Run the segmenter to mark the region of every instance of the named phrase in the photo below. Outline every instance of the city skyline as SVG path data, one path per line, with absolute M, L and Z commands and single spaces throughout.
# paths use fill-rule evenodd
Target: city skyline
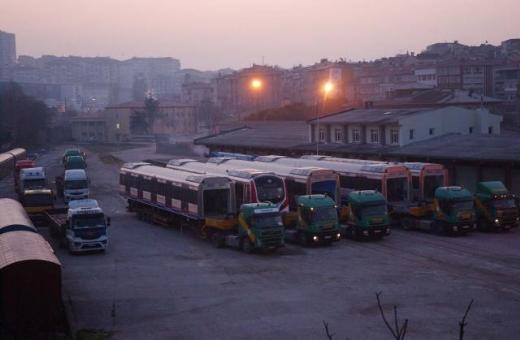
M 514 16 L 520 6 L 516 1 L 500 0 L 490 4 L 486 1 L 468 1 L 444 2 L 425 1 L 418 3 L 406 0 L 390 1 L 342 1 L 330 0 L 321 3 L 322 12 L 317 12 L 313 1 L 263 1 L 261 9 L 255 2 L 243 3 L 237 0 L 223 0 L 217 4 L 206 1 L 179 2 L 155 1 L 151 7 L 139 0 L 112 0 L 102 6 L 82 0 L 73 4 L 62 0 L 47 1 L 45 7 L 35 0 L 14 1 L 7 0 L 0 14 L 1 30 L 17 34 L 17 55 L 52 55 L 107 56 L 119 59 L 128 59 L 134 57 L 173 57 L 181 60 L 183 67 L 212 70 L 228 67 L 236 69 L 262 63 L 289 67 L 300 64 L 311 64 L 322 58 L 336 59 L 343 58 L 354 61 L 370 60 L 407 52 L 419 52 L 429 44 L 457 40 L 463 44 L 478 45 L 486 41 L 493 45 L 514 37 L 515 32 L 520 32 L 520 22 Z M 249 15 L 254 11 L 254 19 Z

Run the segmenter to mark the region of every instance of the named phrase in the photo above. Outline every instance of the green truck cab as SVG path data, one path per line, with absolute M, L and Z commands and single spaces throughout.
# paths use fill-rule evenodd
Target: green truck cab
M 85 153 L 76 148 L 69 148 L 71 149 L 66 149 L 63 155 L 62 160 L 62 162 L 64 165 L 68 157 L 75 156 L 79 156 L 86 160 L 86 156 Z
M 498 181 L 487 181 L 478 183 L 475 198 L 478 226 L 480 230 L 507 230 L 517 226 L 520 219 L 518 209 L 515 203 L 515 196 L 506 188 L 502 182 Z
M 68 156 L 64 161 L 64 166 L 65 170 L 80 169 L 86 169 L 87 166 L 85 160 L 82 156 Z
M 242 204 L 238 218 L 238 233 L 240 245 L 243 250 L 248 253 L 254 250 L 273 250 L 278 248 L 284 246 L 284 229 L 279 209 L 277 206 L 271 203 L 249 203 L 247 204 Z
M 354 239 L 363 238 L 373 238 L 380 239 L 390 234 L 390 219 L 387 207 L 387 203 L 383 195 L 377 191 L 373 190 L 363 190 L 361 191 L 353 191 L 348 194 L 346 201 L 347 205 L 346 234 Z
M 474 205 L 474 199 L 472 194 L 466 189 L 459 186 L 438 187 L 435 192 L 433 218 L 433 226 L 434 231 L 448 233 L 465 233 L 476 228 L 476 215 Z
M 297 214 L 298 216 L 297 221 L 292 228 L 287 228 L 285 234 L 286 240 L 300 243 L 303 247 L 312 244 L 328 244 L 341 238 L 339 223 L 338 212 L 337 207 L 333 199 L 326 195 L 320 194 L 302 195 L 297 198 Z

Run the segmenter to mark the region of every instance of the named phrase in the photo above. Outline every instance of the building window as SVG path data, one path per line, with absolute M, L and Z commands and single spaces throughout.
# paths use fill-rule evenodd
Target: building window
M 472 134 L 473 132 L 473 127 L 471 127 L 473 126 L 469 127 L 469 134 Z
M 414 129 L 410 129 L 409 132 L 409 139 L 412 140 L 414 139 Z
M 335 141 L 338 142 L 342 142 L 343 140 L 343 129 L 339 128 L 335 128 Z
M 360 132 L 359 128 L 353 128 L 352 131 L 352 142 L 355 143 L 359 143 L 360 141 Z
M 325 132 L 323 128 L 320 128 L 319 131 L 319 141 L 321 142 L 325 140 Z
M 493 128 L 494 127 L 490 126 L 488 128 L 488 134 L 493 134 Z
M 390 143 L 393 144 L 399 144 L 399 130 L 397 129 L 391 129 L 390 132 Z
M 435 128 L 430 128 L 429 131 L 429 135 L 434 135 L 435 133 Z
M 379 133 L 378 129 L 370 129 L 370 142 L 373 143 L 379 143 Z

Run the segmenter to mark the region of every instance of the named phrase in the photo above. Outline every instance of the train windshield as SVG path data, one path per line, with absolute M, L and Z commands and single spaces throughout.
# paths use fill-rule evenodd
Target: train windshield
M 53 205 L 53 196 L 50 194 L 31 194 L 29 195 L 25 195 L 23 199 L 24 201 L 24 206 L 30 207 L 43 206 L 48 206 Z
M 400 202 L 408 200 L 408 179 L 405 177 L 401 177 L 399 178 L 391 178 L 387 179 L 387 200 L 390 202 Z
M 443 186 L 444 180 L 444 176 L 442 175 L 428 175 L 424 177 L 424 199 L 429 201 L 433 201 L 435 192 L 436 189 L 442 186 Z
M 228 212 L 228 203 L 230 191 L 229 189 L 209 189 L 203 191 L 203 201 L 204 211 L 205 215 L 226 215 Z
M 65 181 L 64 185 L 64 189 L 69 190 L 79 189 L 83 189 L 88 187 L 88 181 L 86 180 L 74 180 L 70 181 Z
M 336 196 L 337 182 L 334 180 L 323 180 L 325 181 L 321 181 L 313 182 L 312 185 L 311 190 L 312 194 L 323 194 L 328 196 L 334 200 L 336 200 Z
M 33 189 L 44 188 L 46 185 L 46 183 L 45 179 L 25 179 L 24 182 L 24 188 L 27 189 Z
M 283 181 L 280 178 L 272 176 L 260 176 L 254 180 L 256 187 L 257 194 L 259 202 L 270 202 L 275 204 L 279 203 L 284 199 L 285 193 Z
M 73 228 L 79 228 L 104 227 L 105 225 L 105 220 L 103 214 L 99 213 L 97 214 L 85 214 L 77 215 L 72 217 L 72 222 Z

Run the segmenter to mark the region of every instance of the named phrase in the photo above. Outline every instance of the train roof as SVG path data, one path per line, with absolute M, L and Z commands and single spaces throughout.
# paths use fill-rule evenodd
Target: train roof
M 13 199 L 6 198 L 2 198 L 0 201 L 0 235 L 8 231 L 6 230 L 18 229 L 31 230 L 36 232 L 36 229 L 27 215 L 22 205 L 17 201 Z
M 226 164 L 230 167 L 237 168 L 253 168 L 273 173 L 285 177 L 290 177 L 302 179 L 304 180 L 315 173 L 319 173 L 323 174 L 327 172 L 331 172 L 331 175 L 337 176 L 336 171 L 319 166 L 294 166 L 272 162 L 244 161 L 231 158 L 227 158 L 210 158 L 207 163 Z
M 223 179 L 229 182 L 232 181 L 228 178 L 223 176 L 218 176 L 200 173 L 196 173 L 182 170 L 156 166 L 143 162 L 139 162 L 137 163 L 126 163 L 122 166 L 121 171 L 124 172 L 139 174 L 148 177 L 153 177 L 164 180 L 180 183 L 187 183 L 193 185 L 199 185 L 203 182 L 208 181 L 222 181 Z
M 20 155 L 25 153 L 26 151 L 25 149 L 21 148 L 17 148 L 13 149 L 6 152 L 9 153 L 16 157 L 18 157 Z
M 0 155 L 0 163 L 2 163 L 9 160 L 13 158 L 13 155 L 12 155 L 8 153 L 3 153 L 1 154 Z
M 210 162 L 206 163 L 190 159 L 180 159 L 178 160 L 173 160 L 169 161 L 167 167 L 177 169 L 192 171 L 200 173 L 224 175 L 230 177 L 235 180 L 246 180 L 248 181 L 258 176 L 268 175 L 277 176 L 274 172 L 254 168 L 253 166 L 249 167 L 237 166 L 239 167 L 231 167 L 226 163 L 219 164 Z
M 17 231 L 0 234 L 0 269 L 4 269 L 6 267 L 17 263 L 29 261 L 37 261 L 48 262 L 56 265 L 57 267 L 62 265 L 55 255 L 53 249 L 45 239 L 39 234 L 35 232 L 23 231 Z
M 400 168 L 407 173 L 409 171 L 403 165 L 380 162 L 370 163 L 357 163 L 330 161 L 297 158 L 293 158 L 278 156 L 259 156 L 255 162 L 255 163 L 260 162 L 268 164 L 284 164 L 290 166 L 297 166 L 301 167 L 306 166 L 318 166 L 326 169 L 330 169 L 340 173 L 367 174 L 372 174 L 376 175 L 383 174 L 388 171 L 386 170 Z

